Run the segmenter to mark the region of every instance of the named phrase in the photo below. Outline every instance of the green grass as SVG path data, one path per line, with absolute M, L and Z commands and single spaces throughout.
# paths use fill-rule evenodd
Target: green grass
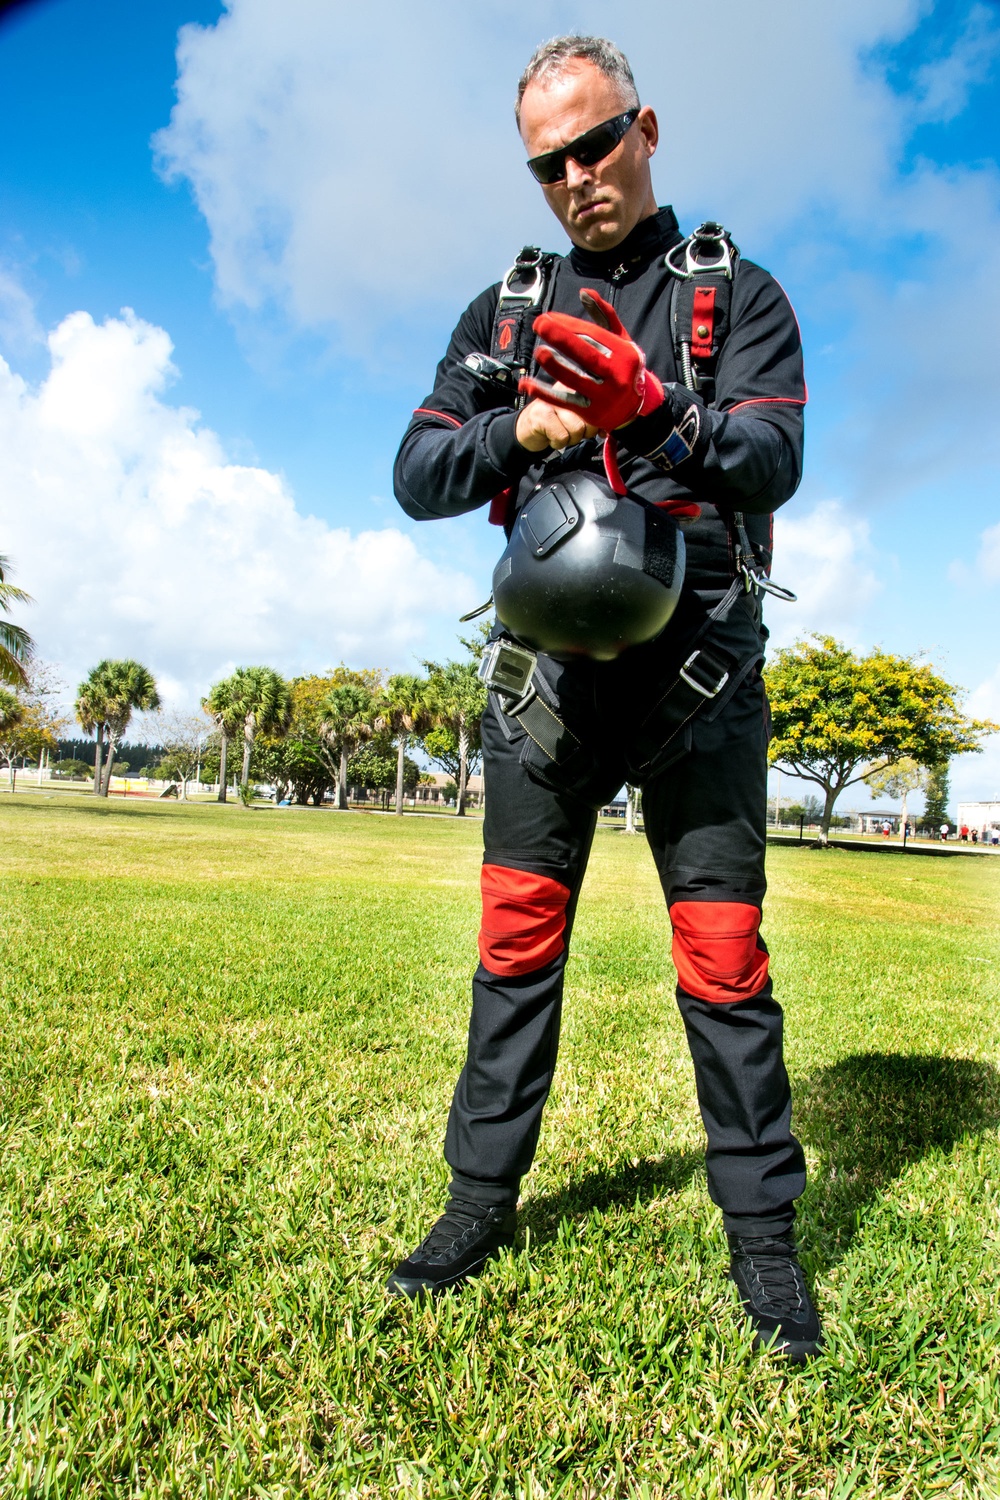
M 0 1195 L 0 1495 L 21 1496 L 703 1497 L 994 1496 L 1000 1494 L 999 861 L 772 849 L 766 930 L 787 1019 L 787 1054 L 812 1175 L 799 1219 L 804 1255 L 826 1317 L 828 1352 L 804 1372 L 752 1355 L 726 1280 L 720 1219 L 706 1195 L 691 1071 L 673 997 L 667 922 L 643 840 L 601 832 L 578 919 L 558 1077 L 523 1206 L 524 1245 L 463 1294 L 426 1309 L 385 1301 L 382 1280 L 439 1209 L 446 1177 L 439 1150 L 451 1087 L 462 1060 L 477 912 L 478 825 L 452 820 L 24 797 L 0 798 L 3 1180 Z

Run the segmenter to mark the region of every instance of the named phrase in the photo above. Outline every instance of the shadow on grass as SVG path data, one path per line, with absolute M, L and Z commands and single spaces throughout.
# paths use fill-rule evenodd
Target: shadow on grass
M 873 1053 L 848 1056 L 810 1078 L 793 1085 L 794 1129 L 804 1144 L 819 1153 L 820 1167 L 812 1174 L 799 1210 L 803 1228 L 827 1267 L 845 1254 L 865 1208 L 879 1199 L 905 1169 L 933 1151 L 946 1151 L 960 1139 L 987 1131 L 1000 1123 L 1000 1071 L 988 1063 L 963 1058 Z
M 691 1150 L 670 1152 L 660 1157 L 642 1160 L 622 1158 L 616 1163 L 587 1172 L 558 1192 L 531 1199 L 525 1204 L 522 1217 L 537 1241 L 543 1242 L 555 1236 L 561 1221 L 567 1218 L 583 1218 L 595 1209 L 603 1211 L 617 1205 L 626 1206 L 681 1192 L 704 1162 L 703 1152 Z
M 1000 1125 L 1000 1071 L 988 1063 L 962 1058 L 874 1053 L 849 1056 L 793 1086 L 795 1134 L 821 1158 L 799 1205 L 800 1230 L 821 1270 L 835 1264 L 846 1252 L 865 1208 L 880 1198 L 905 1169 L 932 1151 L 945 1151 L 962 1138 L 979 1134 Z M 528 1200 L 522 1212 L 537 1241 L 555 1237 L 560 1221 L 681 1192 L 704 1161 L 701 1150 L 688 1150 L 640 1161 L 622 1157 L 615 1163 L 586 1172 L 559 1191 Z

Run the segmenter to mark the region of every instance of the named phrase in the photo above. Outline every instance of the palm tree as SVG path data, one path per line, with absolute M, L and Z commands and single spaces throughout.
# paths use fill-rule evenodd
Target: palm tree
M 160 700 L 153 676 L 145 666 L 132 659 L 115 660 L 105 659 L 98 664 L 79 687 L 75 707 L 78 720 L 87 733 L 97 732 L 98 744 L 95 760 L 95 793 L 108 797 L 115 750 L 127 731 L 134 711 L 159 709 Z M 106 738 L 107 756 L 102 777 L 100 766 L 102 741 Z
M 229 680 L 234 711 L 238 712 L 243 728 L 243 755 L 241 786 L 245 789 L 249 782 L 250 763 L 256 733 L 279 735 L 287 729 L 291 717 L 292 701 L 289 685 L 279 673 L 268 667 L 258 666 L 237 669 Z
M 6 688 L 0 687 L 0 743 L 10 734 L 19 728 L 25 716 L 25 706 L 15 693 L 11 692 Z M 11 791 L 14 791 L 14 754 L 12 750 L 7 756 L 10 775 Z
M 405 765 L 405 754 L 411 734 L 421 734 L 431 727 L 434 721 L 427 699 L 427 680 L 411 674 L 399 674 L 390 678 L 378 706 L 378 727 L 397 738 L 397 769 L 395 810 L 397 815 L 403 816 L 403 796 Z
M 320 736 L 329 744 L 339 749 L 340 767 L 338 790 L 338 808 L 345 811 L 348 807 L 347 790 L 347 767 L 350 756 L 376 732 L 377 701 L 371 688 L 360 683 L 347 683 L 330 691 L 323 708 L 323 717 L 319 727 Z
M 434 723 L 451 732 L 458 747 L 459 768 L 456 816 L 465 816 L 469 757 L 486 705 L 486 690 L 478 675 L 478 663 L 474 660 L 463 662 L 450 661 L 440 665 L 428 661 L 427 705 Z
M 0 681 L 16 687 L 27 686 L 26 668 L 34 653 L 34 643 L 24 628 L 4 619 L 0 619 Z M 11 605 L 15 603 L 31 603 L 31 596 L 8 582 L 7 577 L 11 570 L 9 557 L 0 553 L 0 614 L 9 614 Z
M 206 697 L 201 700 L 203 708 L 220 730 L 220 761 L 218 801 L 223 803 L 227 802 L 227 766 L 229 741 L 236 736 L 243 718 L 236 697 L 233 677 L 215 683 Z
M 95 795 L 100 795 L 103 764 L 104 713 L 104 700 L 97 677 L 97 669 L 93 669 L 87 679 L 79 685 L 74 707 L 77 720 L 86 735 L 95 734 L 95 753 L 93 790 Z

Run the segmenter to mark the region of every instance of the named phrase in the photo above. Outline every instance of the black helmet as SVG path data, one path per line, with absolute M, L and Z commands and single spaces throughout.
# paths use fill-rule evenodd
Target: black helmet
M 519 512 L 509 543 L 493 574 L 493 592 L 498 619 L 519 642 L 557 658 L 583 656 L 602 661 L 613 660 L 627 648 L 653 640 L 664 629 L 676 608 L 684 578 L 685 541 L 675 521 L 651 504 L 632 497 L 619 497 L 593 473 L 574 470 L 538 487 Z

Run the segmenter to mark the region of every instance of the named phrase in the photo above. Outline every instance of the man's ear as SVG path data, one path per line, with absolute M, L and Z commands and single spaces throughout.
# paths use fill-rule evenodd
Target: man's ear
M 647 156 L 651 157 L 657 149 L 659 138 L 659 129 L 656 114 L 652 107 L 644 106 L 640 112 L 637 122 L 642 136 Z

